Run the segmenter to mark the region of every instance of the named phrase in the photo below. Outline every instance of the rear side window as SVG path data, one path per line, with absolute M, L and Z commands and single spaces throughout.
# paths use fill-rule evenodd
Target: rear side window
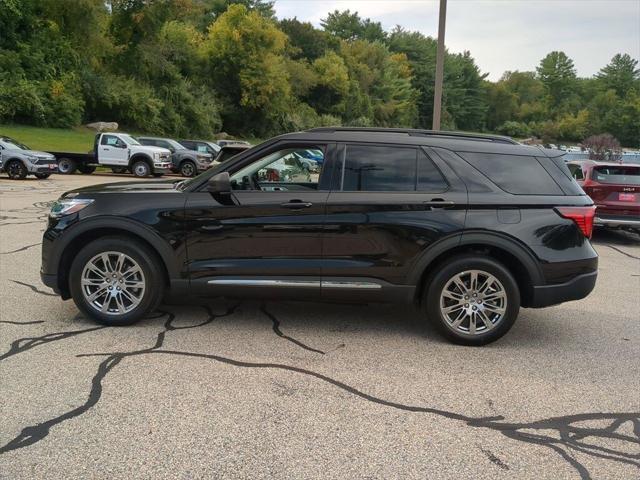
M 640 167 L 628 166 L 599 166 L 593 168 L 592 175 L 592 180 L 602 183 L 634 185 L 640 185 Z
M 517 194 L 540 195 L 563 195 L 562 190 L 535 157 L 527 156 L 485 153 L 456 152 L 499 187 L 508 193 Z
M 378 146 L 347 145 L 346 147 L 342 185 L 342 191 L 416 191 L 416 170 L 417 150 L 413 148 L 383 147 Z

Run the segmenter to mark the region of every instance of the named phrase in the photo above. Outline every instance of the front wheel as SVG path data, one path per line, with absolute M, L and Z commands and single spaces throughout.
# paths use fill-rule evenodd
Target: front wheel
M 151 173 L 151 168 L 147 162 L 143 160 L 138 160 L 133 164 L 131 169 L 134 176 L 139 177 L 145 177 L 149 176 L 152 172 Z
M 482 345 L 495 341 L 507 333 L 513 325 L 518 315 L 520 304 L 520 294 L 518 286 L 513 276 L 505 266 L 492 258 L 475 255 L 462 255 L 451 259 L 434 272 L 429 279 L 424 293 L 423 302 L 428 319 L 433 322 L 440 333 L 455 343 L 466 345 Z
M 27 170 L 25 166 L 21 161 L 17 160 L 11 160 L 6 167 L 9 178 L 16 180 L 21 180 L 27 177 Z
M 191 177 L 195 176 L 197 172 L 197 168 L 195 164 L 191 161 L 184 161 L 180 166 L 180 172 L 182 176 L 187 177 Z
M 38 179 L 45 179 L 49 178 L 50 174 L 48 173 L 35 173 L 35 177 Z
M 164 288 L 163 276 L 157 261 L 147 246 L 125 237 L 114 236 L 103 238 L 92 242 L 83 248 L 72 262 L 70 273 L 70 289 L 74 302 L 82 313 L 103 324 L 116 326 L 132 324 L 156 308 L 161 299 Z

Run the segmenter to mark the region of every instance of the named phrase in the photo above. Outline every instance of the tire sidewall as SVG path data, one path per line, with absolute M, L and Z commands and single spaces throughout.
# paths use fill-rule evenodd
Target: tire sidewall
M 151 311 L 157 306 L 162 297 L 164 286 L 162 273 L 155 258 L 145 246 L 134 240 L 115 237 L 107 237 L 92 242 L 86 246 L 77 254 L 72 263 L 69 275 L 69 285 L 71 294 L 76 305 L 84 315 L 95 320 L 99 323 L 115 326 L 128 325 L 134 323 Z M 134 259 L 142 269 L 146 283 L 145 288 L 145 293 L 141 302 L 134 310 L 123 315 L 108 315 L 96 310 L 85 300 L 81 285 L 81 276 L 87 262 L 96 255 L 106 251 L 115 251 L 124 253 Z
M 58 172 L 62 174 L 70 174 L 74 173 L 77 167 L 77 166 L 73 160 L 65 158 L 63 158 L 58 161 Z M 66 168 L 61 168 L 61 165 L 65 165 L 66 164 L 69 166 L 65 169 Z
M 518 315 L 520 306 L 520 292 L 515 278 L 503 264 L 491 258 L 486 258 L 476 255 L 454 257 L 443 265 L 431 276 L 424 293 L 422 304 L 428 318 L 443 336 L 458 344 L 475 346 L 479 346 L 495 341 L 507 333 L 513 325 Z M 440 296 L 443 289 L 452 277 L 461 272 L 474 269 L 485 271 L 496 277 L 502 284 L 507 295 L 507 307 L 506 312 L 499 324 L 487 333 L 476 335 L 470 335 L 455 331 L 449 327 L 447 322 L 440 311 Z

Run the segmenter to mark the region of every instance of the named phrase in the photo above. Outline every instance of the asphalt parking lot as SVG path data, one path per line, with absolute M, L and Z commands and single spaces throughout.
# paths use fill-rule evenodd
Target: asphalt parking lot
M 130 328 L 106 328 L 81 317 L 71 301 L 63 302 L 39 282 L 40 243 L 49 204 L 64 191 L 89 184 L 132 179 L 128 176 L 74 175 L 21 181 L 0 180 L 0 479 L 54 478 L 484 478 L 640 478 L 640 236 L 625 233 L 597 231 L 593 240 L 600 257 L 600 274 L 596 290 L 587 299 L 542 310 L 524 309 L 511 332 L 494 344 L 480 348 L 454 346 L 440 339 L 415 310 L 393 306 L 361 306 L 213 299 L 206 305 L 163 305 L 153 316 Z

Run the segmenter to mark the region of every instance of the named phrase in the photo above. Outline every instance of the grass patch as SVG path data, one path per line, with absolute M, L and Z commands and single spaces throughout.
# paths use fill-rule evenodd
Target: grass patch
M 94 137 L 96 132 L 88 128 L 80 127 L 69 129 L 44 128 L 19 125 L 0 125 L 0 135 L 9 136 L 35 150 L 50 151 L 63 151 L 85 153 L 93 148 Z

